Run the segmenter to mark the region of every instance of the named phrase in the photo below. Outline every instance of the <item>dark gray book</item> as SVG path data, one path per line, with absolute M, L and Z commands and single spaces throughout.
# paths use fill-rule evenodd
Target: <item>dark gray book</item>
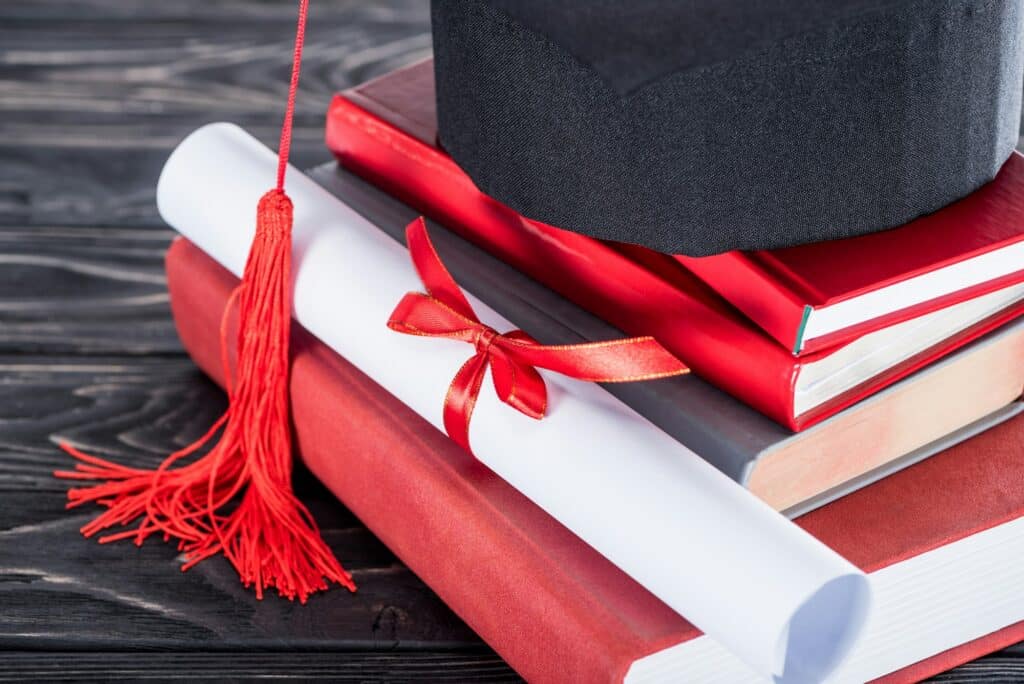
M 609 392 L 709 462 L 789 516 L 802 514 L 981 432 L 1024 409 L 1024 403 L 1017 400 L 1024 382 L 1024 361 L 1011 362 L 1024 345 L 1024 320 L 1001 328 L 923 370 L 804 432 L 793 433 L 693 374 L 648 382 L 605 385 Z M 567 344 L 623 337 L 622 332 L 433 221 L 427 221 L 431 237 L 443 261 L 460 285 L 543 344 Z M 416 211 L 332 162 L 313 169 L 309 176 L 393 238 L 403 242 L 405 226 L 419 215 Z M 954 391 L 965 383 L 969 377 L 972 391 Z

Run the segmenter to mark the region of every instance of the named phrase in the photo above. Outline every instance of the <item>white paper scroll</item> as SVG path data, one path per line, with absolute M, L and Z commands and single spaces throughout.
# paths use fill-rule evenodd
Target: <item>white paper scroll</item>
M 763 675 L 782 681 L 821 681 L 845 655 L 860 632 L 869 601 L 868 581 L 857 569 L 599 387 L 542 371 L 550 391 L 549 415 L 542 421 L 534 421 L 500 402 L 486 380 L 472 420 L 470 438 L 477 456 L 489 467 L 662 600 Z M 294 316 L 302 325 L 441 430 L 443 400 L 450 381 L 473 350 L 462 342 L 401 335 L 384 324 L 404 293 L 423 290 L 404 247 L 299 172 L 291 168 L 286 185 L 295 206 L 294 245 Z M 175 150 L 162 172 L 157 194 L 160 213 L 166 221 L 235 274 L 241 274 L 253 234 L 257 199 L 274 184 L 276 156 L 235 125 L 213 124 L 197 130 Z M 514 327 L 474 297 L 469 300 L 482 321 L 503 332 Z

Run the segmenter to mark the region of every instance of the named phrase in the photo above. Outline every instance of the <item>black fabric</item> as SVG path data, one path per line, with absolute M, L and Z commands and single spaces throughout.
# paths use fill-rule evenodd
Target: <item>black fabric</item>
M 954 201 L 992 179 L 1018 140 L 1022 81 L 1021 0 L 845 0 L 763 0 L 743 3 L 720 0 L 563 0 L 434 0 L 432 7 L 440 141 L 483 191 L 533 219 L 600 238 L 640 244 L 665 252 L 704 255 L 735 249 L 769 248 L 851 236 L 895 226 Z

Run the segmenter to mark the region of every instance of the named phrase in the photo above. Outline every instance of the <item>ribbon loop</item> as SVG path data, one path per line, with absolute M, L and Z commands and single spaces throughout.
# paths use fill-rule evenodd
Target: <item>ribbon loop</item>
M 627 382 L 662 378 L 687 373 L 688 369 L 651 337 L 637 337 L 603 342 L 543 346 L 519 329 L 501 333 L 480 322 L 468 301 L 440 259 L 429 238 L 424 220 L 420 217 L 407 226 L 406 237 L 413 262 L 427 293 L 408 292 L 397 305 L 388 322 L 391 329 L 405 334 L 447 338 L 473 344 L 476 353 L 457 371 L 446 395 L 443 414 L 446 431 L 451 438 L 469 451 L 469 424 L 486 372 L 490 368 L 496 393 L 501 401 L 530 417 L 540 419 L 546 414 L 547 388 L 537 368 L 542 368 L 585 381 L 598 382 Z

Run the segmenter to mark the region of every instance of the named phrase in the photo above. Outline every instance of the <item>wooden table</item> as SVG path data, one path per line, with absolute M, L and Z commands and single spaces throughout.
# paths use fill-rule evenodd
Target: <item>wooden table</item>
M 295 5 L 292 0 L 35 0 L 0 3 L 0 679 L 154 678 L 227 679 L 273 676 L 346 681 L 517 681 L 518 677 L 350 514 L 306 473 L 297 473 L 297 488 L 361 587 L 355 596 L 340 590 L 316 597 L 305 608 L 274 597 L 258 602 L 223 560 L 215 559 L 181 574 L 174 548 L 158 542 L 101 546 L 76 532 L 94 511 L 64 511 L 65 485 L 49 473 L 69 463 L 54 443 L 65 437 L 118 461 L 149 467 L 199 435 L 225 406 L 222 394 L 191 365 L 174 335 L 162 270 L 162 255 L 172 235 L 155 214 L 154 187 L 160 166 L 175 142 L 201 123 L 227 119 L 244 125 L 269 144 L 276 140 L 288 73 Z M 430 53 L 427 0 L 314 0 L 295 131 L 294 163 L 307 167 L 328 158 L 321 141 L 323 114 L 332 93 Z M 1024 679 L 1024 649 L 1014 648 L 946 674 L 939 681 L 956 682 Z

